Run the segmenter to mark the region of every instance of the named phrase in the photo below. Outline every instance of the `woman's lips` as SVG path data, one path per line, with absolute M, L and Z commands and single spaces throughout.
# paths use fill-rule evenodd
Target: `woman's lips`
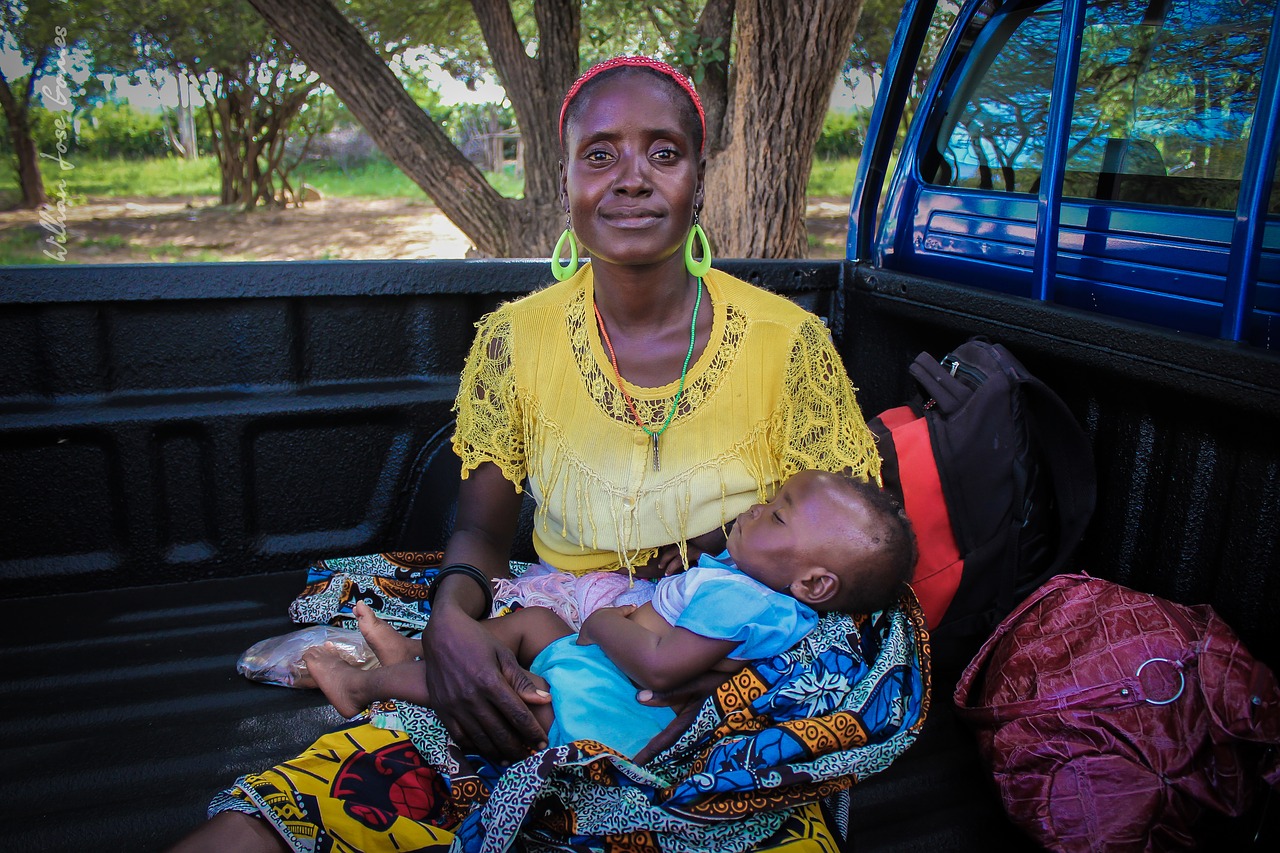
M 662 215 L 654 211 L 642 210 L 622 210 L 603 213 L 602 217 L 611 227 L 627 229 L 640 229 L 650 227 L 662 219 Z

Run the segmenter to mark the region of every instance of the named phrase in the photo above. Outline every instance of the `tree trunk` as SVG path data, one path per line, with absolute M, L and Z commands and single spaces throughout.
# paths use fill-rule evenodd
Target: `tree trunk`
M 32 136 L 27 108 L 14 97 L 6 78 L 0 74 L 0 104 L 6 118 L 14 151 L 22 198 L 18 206 L 23 209 L 36 209 L 48 203 L 39 166 L 39 152 Z
M 524 145 L 525 169 L 525 198 L 535 205 L 558 209 L 560 144 L 559 139 L 559 107 L 563 97 L 579 74 L 580 4 L 577 0 L 537 0 L 533 6 L 538 29 L 538 54 L 534 57 L 528 56 L 520 39 L 508 0 L 472 0 L 472 4 L 499 78 L 512 104 Z M 562 223 L 562 217 L 555 217 L 554 224 Z M 552 246 L 546 245 L 541 248 L 545 254 Z M 563 225 L 553 230 L 558 234 Z
M 511 256 L 521 249 L 519 203 L 503 198 L 491 188 L 478 169 L 460 153 L 444 133 L 412 99 L 383 60 L 369 46 L 358 29 L 348 21 L 329 0 L 249 0 L 268 23 L 334 91 L 392 162 L 411 178 L 473 242 L 480 253 L 493 256 Z
M 721 133 L 726 114 L 730 92 L 729 73 L 729 60 L 735 0 L 708 0 L 698 18 L 697 33 L 702 44 L 709 44 L 716 38 L 720 38 L 724 59 L 704 64 L 704 76 L 697 88 L 704 107 L 706 126 L 705 150 L 709 155 L 722 147 Z
M 574 0 L 537 0 L 533 7 L 538 30 L 538 53 L 530 58 L 519 35 L 508 0 L 472 0 L 472 5 L 498 75 L 510 99 L 522 135 L 525 183 L 523 203 L 512 208 L 512 235 L 510 241 L 512 255 L 539 257 L 549 255 L 564 224 L 564 204 L 559 200 L 560 178 L 559 106 L 565 93 L 579 74 L 580 4 Z
M 727 257 L 807 257 L 808 251 L 805 218 L 807 181 L 813 153 L 838 72 L 847 55 L 862 10 L 863 0 L 739 0 L 736 5 L 737 33 L 734 79 L 722 137 L 723 150 L 709 161 L 704 223 L 717 255 Z
M 39 166 L 39 152 L 27 126 L 11 123 L 11 138 L 18 167 L 19 183 L 22 195 L 20 207 L 24 209 L 36 209 L 47 204 L 48 200 Z

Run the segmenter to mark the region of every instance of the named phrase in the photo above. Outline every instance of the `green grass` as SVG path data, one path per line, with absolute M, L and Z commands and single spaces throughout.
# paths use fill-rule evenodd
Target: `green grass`
M 217 195 L 219 191 L 219 180 L 216 160 L 208 157 L 190 161 L 177 158 L 162 158 L 143 160 L 127 160 L 119 158 L 80 158 L 68 157 L 66 161 L 75 167 L 64 172 L 55 161 L 42 161 L 42 170 L 47 192 L 54 193 L 60 179 L 66 179 L 72 198 L 149 196 L 160 197 L 179 197 Z
M 67 157 L 73 169 L 64 172 L 54 161 L 41 160 L 48 193 L 56 193 L 59 180 L 66 178 L 72 202 L 83 202 L 86 197 L 170 197 L 215 196 L 219 194 L 219 180 L 216 160 L 210 156 L 188 161 L 178 158 L 132 160 L 83 157 Z M 324 161 L 304 163 L 294 171 L 290 181 L 296 189 L 304 182 L 317 188 L 324 197 L 411 198 L 427 200 L 422 190 L 388 160 L 378 157 L 343 171 L 337 164 Z M 808 182 L 808 195 L 816 197 L 848 197 L 852 190 L 858 163 L 856 158 L 828 160 L 814 158 Z M 523 194 L 523 179 L 509 168 L 501 172 L 485 174 L 489 183 L 505 197 L 518 198 Z M 0 196 L 17 201 L 16 178 L 9 160 L 0 161 Z
M 122 235 L 109 235 L 105 237 L 79 240 L 71 239 L 65 244 L 65 263 L 98 263 L 102 251 L 127 250 L 136 262 L 201 262 L 205 263 L 241 260 L 241 258 L 214 251 L 181 246 L 170 242 L 151 247 L 130 244 Z M 4 266 L 59 263 L 57 250 L 46 242 L 47 232 L 42 229 L 18 228 L 0 232 L 0 266 Z M 47 249 L 53 256 L 44 254 Z
M 291 181 L 296 189 L 304 182 L 316 188 L 325 197 L 400 198 L 416 198 L 428 200 L 423 191 L 387 159 L 379 157 L 344 170 L 335 163 L 326 161 L 308 162 L 298 167 L 291 176 Z M 505 197 L 518 198 L 523 194 L 523 178 L 514 174 L 513 168 L 497 173 L 484 173 L 487 181 Z
M 189 247 L 185 247 L 169 242 L 153 247 L 137 247 L 135 251 L 146 253 L 148 259 L 153 262 L 211 263 L 241 260 L 241 258 L 205 249 L 194 250 Z
M 513 166 L 507 166 L 500 172 L 488 172 L 484 173 L 488 183 L 503 196 L 509 198 L 523 198 L 524 182 L 523 176 L 516 174 Z
M 389 161 L 381 158 L 376 158 L 343 170 L 335 163 L 327 161 L 313 161 L 302 164 L 290 175 L 290 182 L 298 190 L 304 182 L 314 187 L 325 197 L 419 198 L 426 199 L 423 191 Z
M 65 158 L 73 169 L 63 171 L 56 162 L 43 159 L 41 165 L 47 193 L 55 197 L 60 180 L 67 179 L 67 190 L 72 203 L 82 203 L 89 197 L 168 197 L 217 196 L 220 190 L 217 161 L 211 156 L 191 161 L 175 158 L 158 158 L 146 160 L 126 160 L 118 158 L 95 158 L 85 155 Z M 291 183 L 297 189 L 305 182 L 317 188 L 324 197 L 413 198 L 429 201 L 421 189 L 388 160 L 378 157 L 343 171 L 337 164 L 325 161 L 302 163 L 291 176 Z M 524 180 L 509 169 L 504 172 L 486 174 L 487 181 L 505 197 L 521 197 Z M 17 179 L 10 160 L 0 159 L 0 202 L 14 203 L 18 200 Z
M 811 197 L 847 197 L 851 196 L 859 162 L 857 158 L 847 158 L 828 160 L 815 157 L 812 164 L 806 193 Z
M 109 235 L 102 238 L 92 238 L 81 241 L 78 245 L 84 248 L 96 248 L 105 250 L 109 250 L 125 248 L 129 245 L 126 239 L 120 235 Z
M 58 251 L 44 240 L 50 234 L 41 228 L 37 234 L 34 230 L 22 229 L 12 229 L 0 233 L 0 266 L 60 263 L 57 259 Z M 45 250 L 51 251 L 54 257 L 43 254 Z M 67 260 L 71 260 L 71 253 L 68 248 Z

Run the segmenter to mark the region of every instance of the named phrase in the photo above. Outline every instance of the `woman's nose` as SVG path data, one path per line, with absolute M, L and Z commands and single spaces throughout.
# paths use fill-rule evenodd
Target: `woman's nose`
M 647 157 L 639 155 L 624 154 L 620 159 L 614 185 L 614 191 L 619 194 L 633 194 L 650 190 L 649 172 L 649 165 Z

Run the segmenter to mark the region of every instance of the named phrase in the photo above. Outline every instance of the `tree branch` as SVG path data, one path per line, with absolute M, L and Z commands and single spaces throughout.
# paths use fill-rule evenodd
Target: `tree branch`
M 472 5 L 498 75 L 511 101 L 526 148 L 526 197 L 536 205 L 551 205 L 559 194 L 558 173 L 554 165 L 559 160 L 558 104 L 577 75 L 581 7 L 576 0 L 535 0 L 534 12 L 539 31 L 537 59 L 527 55 L 507 0 L 472 0 Z
M 334 91 L 388 157 L 430 195 L 443 212 L 471 238 L 482 253 L 502 256 L 510 253 L 507 225 L 511 215 L 507 201 L 491 188 L 478 169 L 461 154 L 445 134 L 411 98 L 382 58 L 370 47 L 358 29 L 345 18 L 329 0 L 249 0 L 267 22 Z

